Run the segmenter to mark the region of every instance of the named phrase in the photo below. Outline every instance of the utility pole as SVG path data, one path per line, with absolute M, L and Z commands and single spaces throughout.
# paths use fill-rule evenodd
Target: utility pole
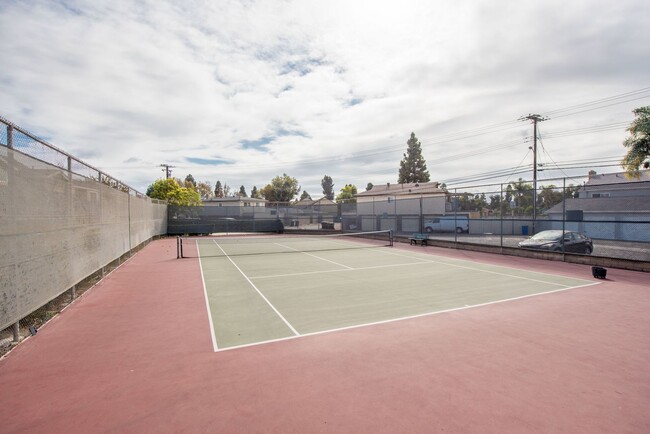
M 169 179 L 171 175 L 172 172 L 171 169 L 176 167 L 168 164 L 160 164 L 160 167 L 164 167 L 165 168 L 161 170 L 166 173 L 166 179 Z
M 544 121 L 549 119 L 538 114 L 530 114 L 522 117 L 518 120 L 530 120 L 533 124 L 534 128 L 533 147 L 532 146 L 533 154 L 533 215 L 532 230 L 532 234 L 535 234 L 536 214 L 537 186 L 537 123 Z

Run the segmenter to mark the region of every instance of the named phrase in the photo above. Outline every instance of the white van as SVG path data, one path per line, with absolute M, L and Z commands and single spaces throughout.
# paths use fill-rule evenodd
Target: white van
M 433 218 L 425 222 L 424 228 L 427 233 L 436 232 L 446 232 L 469 233 L 469 218 L 465 215 L 457 215 L 455 216 L 451 215 L 449 216 L 442 216 Z

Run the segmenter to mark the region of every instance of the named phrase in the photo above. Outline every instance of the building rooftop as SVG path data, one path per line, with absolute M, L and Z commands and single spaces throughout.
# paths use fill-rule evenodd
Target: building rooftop
M 413 195 L 430 194 L 446 194 L 445 190 L 441 189 L 438 182 L 430 182 L 426 183 L 415 183 L 393 184 L 389 183 L 382 185 L 374 185 L 372 189 L 357 194 L 356 197 L 387 196 Z
M 624 184 L 640 182 L 646 182 L 650 181 L 650 170 L 639 170 L 639 177 L 630 177 L 624 172 L 601 174 L 594 174 L 589 176 L 589 180 L 585 183 L 585 187 L 616 184 Z

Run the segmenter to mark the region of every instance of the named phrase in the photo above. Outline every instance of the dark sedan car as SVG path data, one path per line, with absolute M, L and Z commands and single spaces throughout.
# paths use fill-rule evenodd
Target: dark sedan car
M 593 244 L 591 239 L 585 235 L 577 232 L 556 230 L 549 230 L 540 232 L 518 244 L 520 248 L 540 249 L 559 252 L 563 251 L 573 253 L 591 254 L 593 250 Z

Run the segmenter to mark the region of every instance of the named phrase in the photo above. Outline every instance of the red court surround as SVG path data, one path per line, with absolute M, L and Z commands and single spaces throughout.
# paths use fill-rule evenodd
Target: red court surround
M 606 280 L 599 285 L 465 310 L 215 353 L 210 338 L 198 259 L 176 260 L 175 239 L 154 241 L 0 362 L 0 433 L 178 432 L 387 432 L 567 432 L 650 432 L 650 279 L 648 274 L 609 269 Z M 395 247 L 590 279 L 592 270 L 587 266 L 442 249 L 402 246 Z

